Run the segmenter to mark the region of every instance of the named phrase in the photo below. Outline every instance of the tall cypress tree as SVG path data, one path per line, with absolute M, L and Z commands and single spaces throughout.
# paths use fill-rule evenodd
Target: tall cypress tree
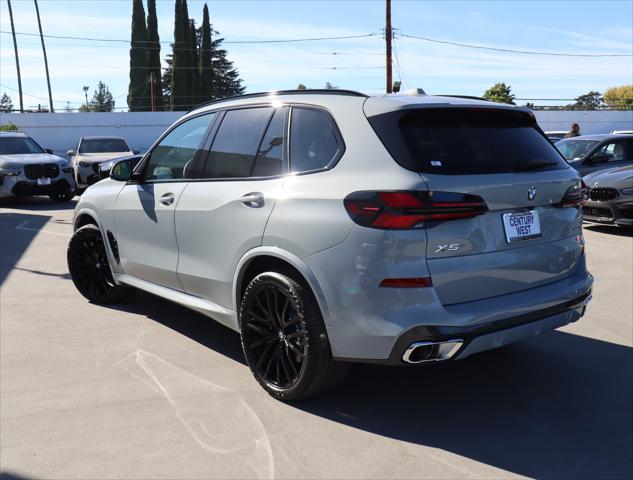
M 185 0 L 176 0 L 175 7 L 175 26 L 173 50 L 171 83 L 171 110 L 183 110 L 186 106 L 186 98 L 188 94 L 187 64 L 188 62 L 188 35 L 187 31 L 188 19 L 186 15 L 186 5 Z
M 161 75 L 160 40 L 158 30 L 156 8 L 156 0 L 148 0 L 147 5 L 147 38 L 148 74 L 153 76 L 154 84 L 154 94 L 156 110 L 162 110 L 163 102 L 161 79 Z M 151 106 L 151 98 L 150 103 Z
M 212 44 L 212 37 L 208 6 L 205 2 L 203 9 L 203 21 L 201 29 L 201 44 L 199 54 L 199 93 L 201 101 L 207 101 L 212 100 L 214 73 L 212 67 L 212 59 L 213 55 Z
M 195 26 L 195 21 L 190 18 L 189 32 L 190 40 L 189 44 L 190 52 L 189 61 L 190 67 L 188 72 L 190 96 L 189 103 L 190 107 L 194 106 L 199 103 L 199 69 L 198 65 L 199 61 L 198 31 Z
M 132 24 L 130 56 L 130 79 L 127 102 L 130 111 L 140 111 L 147 110 L 148 98 L 143 98 L 148 95 L 147 68 L 148 63 L 146 46 L 147 38 L 147 30 L 145 20 L 145 13 L 142 0 L 133 0 Z

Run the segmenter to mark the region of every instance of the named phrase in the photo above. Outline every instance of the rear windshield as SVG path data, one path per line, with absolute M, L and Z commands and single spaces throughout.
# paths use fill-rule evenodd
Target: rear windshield
M 370 123 L 390 153 L 401 166 L 418 172 L 442 174 L 478 174 L 505 173 L 530 170 L 548 170 L 568 168 L 566 163 L 547 138 L 535 127 L 533 118 L 524 112 L 497 109 L 475 108 L 434 108 L 394 112 L 368 118 Z
M 45 153 L 34 141 L 29 138 L 23 137 L 0 137 L 0 154 L 4 155 L 19 154 L 34 154 Z
M 123 139 L 115 139 L 84 139 L 81 143 L 79 150 L 79 153 L 99 153 L 122 152 L 129 152 L 130 148 Z

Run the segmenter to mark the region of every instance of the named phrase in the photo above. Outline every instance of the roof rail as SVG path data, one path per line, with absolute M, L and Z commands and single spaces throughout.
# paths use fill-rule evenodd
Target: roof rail
M 475 96 L 461 95 L 436 95 L 438 96 L 456 98 L 468 99 L 475 100 L 486 101 L 490 102 L 492 101 L 485 98 Z
M 368 95 L 354 90 L 336 89 L 302 89 L 298 90 L 286 90 L 263 92 L 252 93 L 236 95 L 201 103 L 190 109 L 187 113 L 205 106 L 232 100 L 246 98 L 251 98 L 274 95 L 285 95 L 318 94 L 352 96 L 368 98 Z

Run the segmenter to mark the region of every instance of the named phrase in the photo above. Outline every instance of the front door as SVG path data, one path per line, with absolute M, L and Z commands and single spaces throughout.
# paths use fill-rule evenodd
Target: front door
M 131 276 L 170 288 L 182 290 L 176 271 L 178 262 L 178 249 L 174 221 L 175 209 L 188 183 L 194 162 L 201 156 L 202 148 L 215 114 L 207 113 L 187 120 L 172 128 L 148 154 L 140 166 L 143 176 L 141 182 L 130 182 L 122 190 L 117 199 L 115 209 L 115 219 L 116 239 L 118 244 L 122 270 Z

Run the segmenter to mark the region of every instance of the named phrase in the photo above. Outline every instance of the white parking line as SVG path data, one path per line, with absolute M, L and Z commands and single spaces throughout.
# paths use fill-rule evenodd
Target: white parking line
M 45 233 L 48 234 L 54 235 L 61 236 L 68 238 L 70 235 L 58 232 L 55 232 L 43 229 L 39 229 L 28 227 L 25 226 L 29 223 L 28 219 L 15 227 L 15 229 L 20 230 Z

